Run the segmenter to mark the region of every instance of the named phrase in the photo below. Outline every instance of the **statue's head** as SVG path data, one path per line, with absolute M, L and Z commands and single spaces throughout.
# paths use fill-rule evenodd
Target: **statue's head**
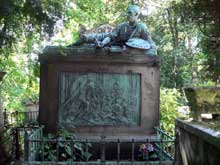
M 127 17 L 127 18 L 129 22 L 134 22 L 138 19 L 140 12 L 140 7 L 136 5 L 130 5 L 127 10 L 127 15 L 126 13 Z

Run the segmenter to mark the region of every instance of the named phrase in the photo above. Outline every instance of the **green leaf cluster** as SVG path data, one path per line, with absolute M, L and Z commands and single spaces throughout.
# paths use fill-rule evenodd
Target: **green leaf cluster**
M 175 121 L 176 118 L 182 116 L 178 113 L 177 109 L 181 107 L 183 105 L 182 103 L 182 99 L 181 94 L 177 89 L 173 88 L 174 89 L 161 88 L 160 93 L 160 116 L 161 128 L 169 133 L 169 134 L 174 135 Z
M 86 152 L 85 145 L 86 147 L 86 144 L 78 142 L 70 142 L 74 140 L 75 140 L 75 135 L 72 133 L 65 130 L 61 130 L 56 134 L 49 134 L 43 137 L 44 144 L 41 148 L 39 152 L 39 161 L 42 157 L 42 153 L 45 161 L 71 161 L 79 161 L 88 159 L 89 160 L 90 159 L 92 155 L 90 152 Z M 91 147 L 91 145 L 92 144 L 88 143 L 88 147 Z M 59 155 L 57 154 L 57 150 L 59 151 Z
M 23 40 L 31 41 L 33 39 L 45 36 L 47 34 L 52 35 L 55 23 L 60 17 L 63 6 L 60 1 L 49 1 L 43 0 L 45 1 L 33 0 L 16 0 L 18 1 L 10 0 L 1 0 L 0 3 L 0 53 L 5 56 L 9 56 L 12 52 L 16 51 L 16 47 L 19 42 Z
M 199 42 L 197 47 L 201 49 L 201 52 L 205 55 L 205 59 L 203 63 L 203 68 L 201 71 L 203 75 L 202 78 L 206 80 L 211 80 L 216 84 L 214 85 L 218 85 L 220 77 L 220 66 L 219 68 L 220 60 L 220 8 L 220 4 L 219 0 L 211 0 L 213 1 L 205 0 L 186 0 L 182 1 L 178 2 L 180 3 L 175 4 L 175 8 L 179 9 L 175 11 L 177 16 L 178 14 L 181 18 L 181 24 L 190 25 L 189 27 L 193 29 L 197 29 L 200 33 L 199 37 L 198 35 Z

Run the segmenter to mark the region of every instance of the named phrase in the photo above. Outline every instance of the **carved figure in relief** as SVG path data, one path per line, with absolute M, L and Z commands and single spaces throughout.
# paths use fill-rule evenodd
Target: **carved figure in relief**
M 127 10 L 126 17 L 127 15 L 127 22 L 122 23 L 117 26 L 112 32 L 106 33 L 99 33 L 87 34 L 81 35 L 80 39 L 73 45 L 80 45 L 84 43 L 96 43 L 97 47 L 116 46 L 123 46 L 125 45 L 133 48 L 142 49 L 146 50 L 146 53 L 151 55 L 155 55 L 157 54 L 156 50 L 156 46 L 154 42 L 151 37 L 150 33 L 146 25 L 138 20 L 138 18 L 140 14 L 140 7 L 135 5 L 130 5 Z
M 133 95 L 128 98 L 125 90 L 128 90 L 124 86 L 120 85 L 119 81 L 127 80 L 126 76 L 122 79 L 121 79 L 119 75 L 114 75 L 110 76 L 106 74 L 104 79 L 100 79 L 101 77 L 95 74 L 76 76 L 71 76 L 71 78 L 69 74 L 62 74 L 60 82 L 60 94 L 64 97 L 59 106 L 60 112 L 62 112 L 60 115 L 60 121 L 61 125 L 70 125 L 70 123 L 74 123 L 75 126 L 80 125 L 86 126 L 87 124 L 92 126 L 97 125 L 137 125 L 139 120 L 139 111 L 136 109 L 140 106 L 138 100 L 132 102 L 129 100 L 135 100 L 135 97 L 139 97 L 138 96 L 139 83 L 136 83 L 136 79 L 133 78 L 133 85 L 129 86 L 129 90 L 135 89 L 136 96 Z M 110 81 L 110 77 L 114 79 L 113 83 L 107 83 Z M 63 90 L 67 88 L 71 90 Z

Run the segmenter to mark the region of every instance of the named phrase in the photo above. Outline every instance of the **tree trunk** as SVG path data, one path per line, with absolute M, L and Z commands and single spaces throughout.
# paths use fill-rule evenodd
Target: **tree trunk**
M 174 78 L 173 80 L 174 86 L 176 89 L 177 85 L 177 79 L 178 73 L 177 60 L 176 53 L 175 53 L 178 47 L 179 43 L 179 35 L 177 25 L 177 19 L 173 13 L 172 12 L 173 9 L 171 7 L 171 11 L 170 9 L 167 9 L 167 11 L 168 17 L 167 17 L 169 25 L 170 31 L 172 35 L 172 39 L 173 43 L 172 41 L 173 49 L 173 78 Z

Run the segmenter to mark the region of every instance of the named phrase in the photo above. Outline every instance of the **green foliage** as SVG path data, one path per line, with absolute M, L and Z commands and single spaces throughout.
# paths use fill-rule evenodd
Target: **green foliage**
M 1 158 L 0 163 L 4 164 L 8 164 L 13 158 L 12 159 L 13 152 L 12 154 L 13 142 L 13 136 L 11 136 L 12 129 L 3 129 L 5 130 L 0 130 L 0 146 Z
M 148 17 L 149 26 L 152 30 L 152 35 L 158 47 L 158 55 L 162 58 L 161 75 L 161 85 L 164 87 L 173 88 L 180 88 L 186 84 L 199 83 L 194 81 L 200 81 L 199 77 L 201 77 L 199 70 L 200 65 L 202 59 L 200 55 L 201 53 L 197 50 L 195 50 L 195 41 L 196 43 L 200 34 L 198 30 L 194 25 L 188 24 L 184 24 L 180 21 L 182 21 L 182 15 L 178 14 L 179 8 L 175 7 L 177 6 L 173 2 L 168 4 L 165 8 L 162 8 L 156 13 L 149 18 Z
M 42 1 L 34 0 L 16 0 L 18 1 L 10 0 L 0 0 L 0 70 L 7 72 L 6 76 L 3 80 L 1 87 L 4 107 L 11 110 L 24 110 L 24 102 L 37 102 L 39 93 L 39 65 L 37 61 L 33 56 L 34 46 L 35 48 L 37 44 L 38 50 L 41 41 L 45 39 L 48 35 L 51 36 L 54 31 L 54 26 L 57 20 L 61 18 L 64 10 L 65 4 L 65 0 L 46 0 Z
M 219 82 L 220 78 L 220 42 L 219 44 L 212 41 L 210 41 L 210 38 L 204 37 L 202 41 L 202 45 L 203 51 L 206 56 L 206 60 L 204 62 L 205 66 L 204 64 L 203 73 L 204 73 L 203 78 L 207 80 L 211 80 L 216 83 L 215 84 L 216 86 Z M 220 38 L 220 35 L 219 36 Z
M 48 34 L 53 34 L 53 28 L 56 22 L 61 16 L 64 6 L 64 1 L 55 1 L 47 0 L 43 1 L 35 0 L 15 0 L 17 1 L 11 0 L 0 0 L 0 49 L 1 53 L 9 50 L 13 49 L 13 45 L 17 43 L 25 36 L 28 40 L 33 38 L 34 36 Z
M 205 59 L 203 63 L 204 67 L 202 71 L 203 77 L 207 80 L 212 80 L 217 85 L 219 81 L 220 77 L 220 66 L 219 68 L 220 60 L 220 25 L 220 4 L 219 0 L 212 0 L 214 1 L 205 0 L 199 1 L 201 0 L 184 0 L 186 1 L 182 1 L 179 3 L 175 4 L 175 6 L 178 10 L 177 9 L 176 14 L 181 16 L 182 24 L 186 24 L 191 25 L 192 28 L 196 27 L 200 32 L 202 34 L 198 37 L 200 41 L 198 47 L 200 47 L 202 51 L 205 55 Z
M 83 160 L 90 159 L 92 155 L 90 152 L 86 152 L 85 145 L 86 147 L 86 144 L 78 142 L 71 143 L 70 141 L 76 140 L 74 134 L 69 132 L 65 130 L 60 130 L 56 135 L 52 134 L 48 134 L 47 136 L 43 137 L 44 143 L 43 150 L 40 150 L 39 153 L 39 159 L 43 158 L 41 156 L 41 155 L 43 151 L 44 160 L 47 161 L 56 161 L 57 159 L 57 150 L 59 150 L 58 160 L 61 161 L 71 161 L 71 159 L 73 159 L 72 161 L 78 160 L 77 161 Z M 88 143 L 88 147 L 91 147 L 91 145 L 92 144 Z
M 161 88 L 160 93 L 160 114 L 161 128 L 163 129 L 172 135 L 174 135 L 175 122 L 175 118 L 180 117 L 180 115 L 177 111 L 178 108 L 182 105 L 181 102 L 181 96 L 180 92 L 176 89 L 175 88 L 173 89 Z
M 39 85 L 39 77 L 35 76 L 33 72 L 34 72 L 34 68 L 36 64 L 28 64 L 27 57 L 22 54 L 13 54 L 9 57 L 3 59 L 5 60 L 1 63 L 1 70 L 7 71 L 7 73 L 3 80 L 2 84 L 1 85 L 1 93 L 3 102 L 5 107 L 10 110 L 16 110 L 20 111 L 24 110 L 24 104 L 28 102 L 30 102 L 34 103 L 38 101 Z

